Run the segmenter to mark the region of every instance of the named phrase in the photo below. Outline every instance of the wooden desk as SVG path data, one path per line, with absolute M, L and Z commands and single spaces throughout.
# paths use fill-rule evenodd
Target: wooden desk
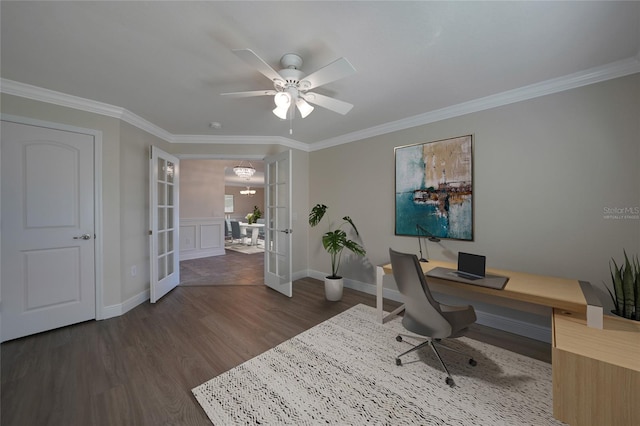
M 603 316 L 602 308 L 595 300 L 590 284 L 573 280 L 488 268 L 487 273 L 508 276 L 509 280 L 502 291 L 458 282 L 428 277 L 428 282 L 436 288 L 443 286 L 492 297 L 532 303 L 552 308 L 552 365 L 553 387 L 553 416 L 573 426 L 599 426 L 604 425 L 635 426 L 640 415 L 640 404 L 638 400 L 640 393 L 640 323 L 615 317 Z M 392 273 L 391 264 L 377 266 L 377 306 L 379 319 L 383 323 L 403 310 L 403 305 L 385 317 L 382 308 L 384 275 Z M 456 268 L 454 263 L 431 260 L 421 264 L 424 274 L 435 267 Z
M 487 269 L 487 273 L 510 277 L 504 289 L 499 290 L 447 280 L 428 277 L 428 282 L 473 293 L 480 293 L 494 297 L 521 301 L 579 313 L 586 313 L 588 304 L 579 282 L 575 280 L 544 276 L 513 271 L 494 269 Z M 380 320 L 382 322 L 401 311 L 402 307 L 385 317 L 382 310 L 383 292 L 383 276 L 392 273 L 391 264 L 378 266 L 377 277 L 377 307 Z M 441 261 L 431 260 L 426 263 L 421 263 L 422 269 L 425 274 L 435 267 L 441 267 L 455 269 L 457 264 Z

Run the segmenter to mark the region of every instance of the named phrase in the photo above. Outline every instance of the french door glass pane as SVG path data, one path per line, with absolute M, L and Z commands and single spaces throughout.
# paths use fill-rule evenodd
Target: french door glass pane
M 158 165 L 157 169 L 158 173 L 158 180 L 161 181 L 166 181 L 166 171 L 165 160 L 161 158 L 158 158 Z
M 277 275 L 277 264 L 276 259 L 277 261 L 277 256 L 275 252 L 270 252 L 269 255 L 269 263 L 268 261 L 269 267 L 269 272 L 273 274 Z
M 162 231 L 166 229 L 165 223 L 165 208 L 163 207 L 159 207 L 158 210 L 158 231 Z
M 164 232 L 159 232 L 158 237 L 158 254 L 161 255 L 165 253 L 166 251 L 165 246 L 166 248 L 165 241 L 166 233 Z
M 166 181 L 172 183 L 174 178 L 174 176 L 175 166 L 173 162 L 167 162 L 166 171 Z
M 167 229 L 173 229 L 173 222 L 174 224 L 173 217 L 173 212 L 174 212 L 173 208 L 168 207 L 167 209 L 166 207 L 167 223 Z
M 170 185 L 167 185 L 167 190 L 166 205 L 169 206 L 173 206 L 174 204 L 174 187 L 172 184 L 168 184 Z
M 172 231 L 167 231 L 167 242 L 166 240 L 167 250 L 168 252 L 172 252 L 173 250 L 173 237 L 174 231 L 170 230 Z
M 270 163 L 269 166 L 269 182 L 267 182 L 271 185 L 276 183 L 277 179 L 276 170 L 276 163 Z
M 163 182 L 158 182 L 157 186 L 159 187 L 157 189 L 158 205 L 165 205 L 166 201 L 166 186 Z
M 171 275 L 174 272 L 173 269 L 174 264 L 173 259 L 174 254 L 173 253 L 169 253 L 167 256 L 167 275 Z
M 166 256 L 159 256 L 158 259 L 158 279 L 161 280 L 166 277 Z

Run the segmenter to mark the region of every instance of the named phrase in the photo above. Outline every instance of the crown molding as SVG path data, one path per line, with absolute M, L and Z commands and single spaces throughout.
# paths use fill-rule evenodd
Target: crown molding
M 215 144 L 224 144 L 281 145 L 306 152 L 311 152 L 435 122 L 568 90 L 640 72 L 640 51 L 636 56 L 572 74 L 496 94 L 376 126 L 310 144 L 279 136 L 226 136 L 204 135 L 174 135 L 137 115 L 123 108 L 11 80 L 0 78 L 0 92 L 8 94 L 107 116 L 119 119 L 170 143 Z
M 173 142 L 173 135 L 163 129 L 123 108 L 108 104 L 75 96 L 15 81 L 2 78 L 0 81 L 0 91 L 7 94 L 44 102 L 88 112 L 119 119 L 162 139 L 168 142 Z
M 21 97 L 44 102 L 119 119 L 170 143 L 219 144 L 229 144 L 238 145 L 242 144 L 265 145 L 281 145 L 307 152 L 309 151 L 309 145 L 292 139 L 276 136 L 225 136 L 203 135 L 174 135 L 124 108 L 59 92 L 3 78 L 0 81 L 0 92 Z
M 394 132 L 439 121 L 539 97 L 633 74 L 640 72 L 640 53 L 636 56 L 615 62 L 568 75 L 481 98 L 380 125 L 317 142 L 310 145 L 311 152 L 364 139 Z
M 282 145 L 291 148 L 309 152 L 310 148 L 309 144 L 304 143 L 291 139 L 279 136 L 242 136 L 230 135 L 226 136 L 222 135 L 173 135 L 173 142 L 183 144 L 213 144 L 252 145 Z

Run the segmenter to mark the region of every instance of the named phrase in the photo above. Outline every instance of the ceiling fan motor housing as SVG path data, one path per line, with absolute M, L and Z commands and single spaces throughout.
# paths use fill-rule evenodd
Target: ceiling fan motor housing
M 279 71 L 279 73 L 283 80 L 273 82 L 275 83 L 276 89 L 281 89 L 283 90 L 288 87 L 294 87 L 298 88 L 300 81 L 304 76 L 303 72 L 297 69 L 286 68 Z
M 283 55 L 280 61 L 281 66 L 286 69 L 288 68 L 299 69 L 301 68 L 303 62 L 302 57 L 294 53 L 288 53 Z

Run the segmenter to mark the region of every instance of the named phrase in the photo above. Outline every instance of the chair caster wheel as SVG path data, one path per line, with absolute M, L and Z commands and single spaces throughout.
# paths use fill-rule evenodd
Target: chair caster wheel
M 447 382 L 445 383 L 451 387 L 455 387 L 455 383 L 453 379 L 451 377 L 447 377 L 445 381 Z
M 403 341 L 403 338 L 399 335 L 396 337 L 396 341 L 401 342 Z
M 470 360 L 469 358 L 469 363 L 470 365 L 475 367 L 477 364 L 477 363 L 472 357 Z
M 396 358 L 396 364 L 397 366 L 401 366 L 402 364 L 402 363 L 400 358 Z

